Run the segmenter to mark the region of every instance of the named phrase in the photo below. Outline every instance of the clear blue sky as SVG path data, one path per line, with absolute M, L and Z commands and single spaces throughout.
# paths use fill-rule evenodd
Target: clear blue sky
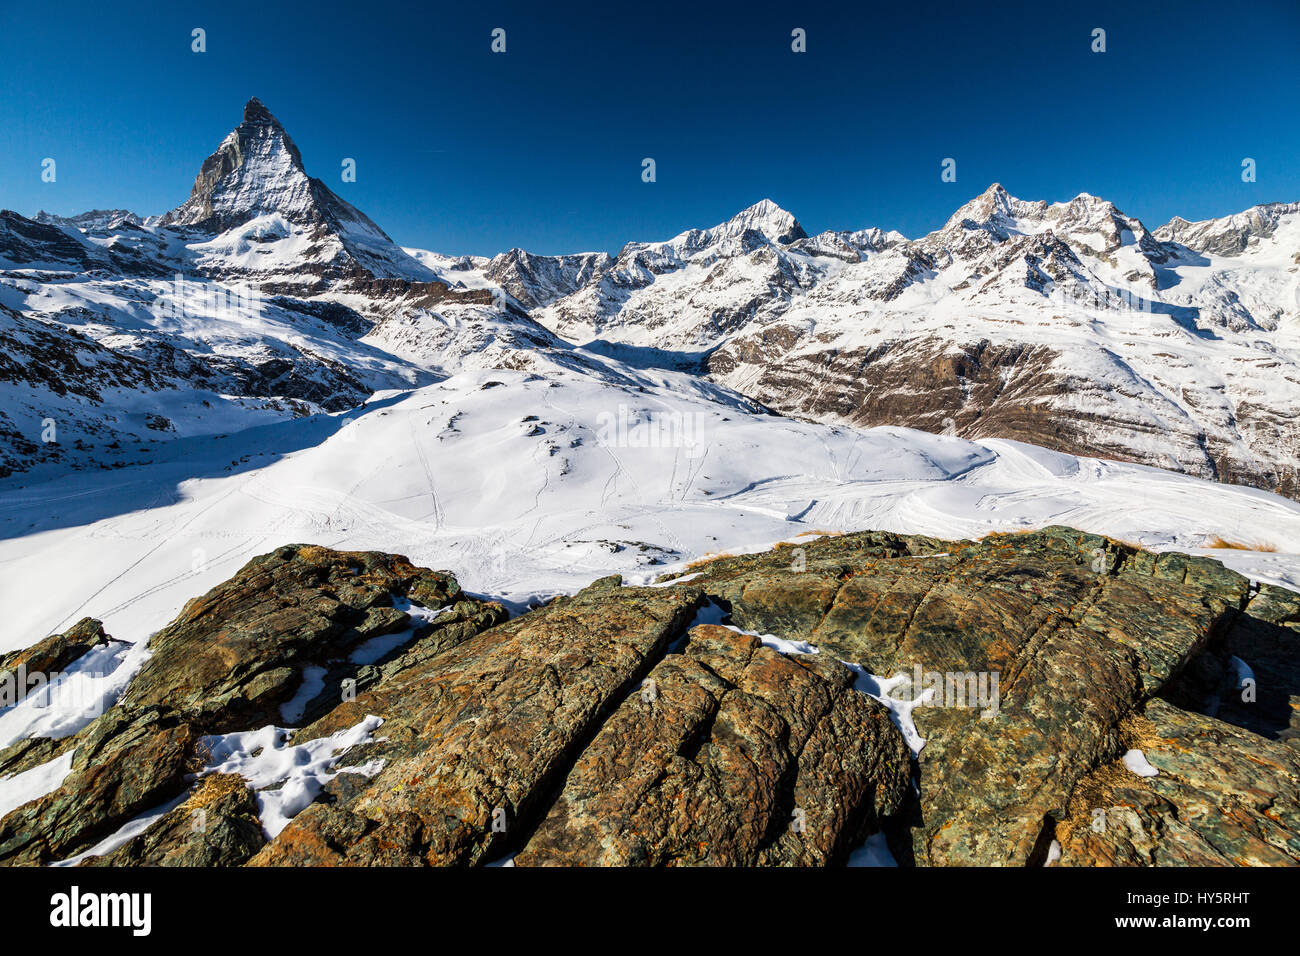
M 0 0 L 0 205 L 27 214 L 118 207 L 157 214 L 185 200 L 201 162 L 239 120 L 244 102 L 255 94 L 280 118 L 301 149 L 309 171 L 374 218 L 398 242 L 453 253 L 491 254 L 515 246 L 546 253 L 617 248 L 626 240 L 665 238 L 689 227 L 710 225 L 767 196 L 793 212 L 809 230 L 879 226 L 916 236 L 939 226 L 958 205 L 998 180 L 1020 198 L 1063 200 L 1085 191 L 1108 198 L 1154 227 L 1177 213 L 1193 219 L 1229 213 L 1259 202 L 1300 200 L 1300 0 L 951 3 L 757 3 L 443 4 L 320 0 L 301 13 L 282 0 L 163 4 Z M 58 160 L 57 183 L 41 183 L 40 163 L 47 156 Z M 340 183 L 341 158 L 357 159 L 357 182 Z M 1090 52 L 1092 28 L 1107 29 L 1107 53 Z M 507 53 L 490 52 L 490 31 L 507 29 Z M 207 53 L 190 52 L 193 27 L 207 29 Z M 808 53 L 792 54 L 790 32 L 806 28 Z M 1258 161 L 1258 182 L 1241 182 L 1242 157 Z M 939 181 L 943 158 L 957 159 L 957 183 Z M 658 182 L 641 182 L 642 158 L 656 159 Z

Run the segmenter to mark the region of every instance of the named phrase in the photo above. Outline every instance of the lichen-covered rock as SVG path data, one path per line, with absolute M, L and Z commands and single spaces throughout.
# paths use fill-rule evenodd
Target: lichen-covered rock
M 125 844 L 85 865 L 480 865 L 513 853 L 517 865 L 834 865 L 879 830 L 903 865 L 1041 865 L 1055 843 L 1061 865 L 1300 864 L 1300 594 L 1250 583 L 1211 559 L 1149 552 L 1063 527 L 965 542 L 869 531 L 784 545 L 766 553 L 718 558 L 652 587 L 626 587 L 613 575 L 508 622 L 500 606 L 466 597 L 449 575 L 417 568 L 401 557 L 292 545 L 252 561 L 228 582 L 192 602 L 154 640 L 153 653 L 116 707 L 66 741 L 24 740 L 0 753 L 0 773 L 18 772 L 73 749 L 71 770 L 59 788 L 0 819 L 0 863 L 45 863 L 83 853 L 143 811 L 183 801 Z M 194 777 L 205 765 L 201 737 L 277 724 L 290 698 L 303 717 L 294 744 L 324 739 L 380 717 L 383 730 L 351 744 L 348 761 L 367 770 L 334 775 L 314 801 L 267 843 L 257 819 L 257 796 L 236 776 Z M 911 714 L 925 747 L 914 757 L 887 709 L 857 688 L 871 683 L 843 661 L 883 678 L 907 675 L 887 692 L 903 700 L 929 695 Z M 106 638 L 92 621 L 24 654 L 53 662 Z M 756 634 L 808 643 L 820 653 L 780 653 Z M 696 621 L 708 600 L 724 608 L 732 627 Z M 1140 749 L 1156 773 L 1139 777 L 1122 758 Z M 440 610 L 413 627 L 408 606 Z
M 357 760 L 385 760 L 384 770 L 371 780 L 341 775 L 327 788 L 327 800 L 307 808 L 251 862 L 261 865 L 374 864 L 474 864 L 490 861 L 527 830 L 546 808 L 545 801 L 608 715 L 645 676 L 673 640 L 683 633 L 704 597 L 697 589 L 619 588 L 602 584 L 479 634 L 430 659 L 415 654 L 390 661 L 372 688 L 304 730 L 304 737 L 325 737 L 373 713 L 385 719 L 383 739 L 358 750 Z
M 163 714 L 158 711 L 130 712 L 113 708 L 78 734 L 71 770 L 59 788 L 41 798 L 16 808 L 0 821 L 0 863 L 41 864 L 59 860 L 89 848 L 135 816 L 165 802 L 184 790 L 197 733 L 174 714 Z
M 1243 729 L 1203 715 L 1185 712 L 1157 699 L 1127 728 L 1129 740 L 1157 773 L 1153 776 L 1137 776 L 1120 759 L 1105 765 L 1080 782 L 1072 798 L 1069 815 L 1057 829 L 1061 866 L 1300 866 L 1300 754 L 1286 743 L 1262 738 Z
M 409 615 L 393 606 L 393 597 L 408 597 L 431 609 L 443 608 L 462 596 L 452 575 L 415 567 L 403 557 L 374 552 L 339 552 L 320 547 L 291 545 L 252 560 L 229 581 L 185 605 L 178 618 L 151 639 L 151 656 L 124 696 L 121 707 L 128 710 L 156 707 L 180 711 L 210 734 L 283 720 L 278 709 L 300 686 L 304 667 L 345 661 L 350 650 L 363 641 L 408 627 Z M 504 616 L 499 610 L 480 623 L 486 625 Z M 338 700 L 338 683 L 330 689 Z
M 230 866 L 242 864 L 266 843 L 259 820 L 257 799 L 243 779 L 237 775 L 215 774 L 203 778 L 186 800 L 140 834 L 105 855 L 85 858 L 80 866 Z
M 1222 639 L 1213 643 L 1162 696 L 1181 707 L 1204 712 L 1223 721 L 1242 727 L 1266 738 L 1279 740 L 1300 751 L 1300 594 L 1270 585 L 1262 585 Z
M 44 864 L 83 852 L 136 816 L 182 795 L 205 760 L 199 744 L 203 736 L 286 722 L 280 708 L 297 693 L 310 666 L 324 673 L 321 690 L 309 704 L 322 712 L 354 692 L 365 679 L 367 666 L 350 660 L 350 652 L 369 639 L 411 627 L 406 647 L 426 656 L 446 649 L 507 617 L 502 606 L 465 598 L 452 575 L 415 567 L 404 557 L 373 552 L 339 552 L 315 546 L 291 545 L 254 559 L 226 582 L 187 604 L 176 619 L 152 638 L 150 656 L 117 705 L 69 739 L 51 744 L 28 740 L 1 755 L 16 768 L 75 747 L 71 770 L 57 790 L 13 810 L 0 823 L 0 863 Z M 446 611 L 419 628 L 412 628 L 409 613 L 394 606 L 399 600 Z M 188 852 L 162 844 L 148 848 L 151 855 Z M 82 634 L 93 636 L 95 627 L 78 625 Z
M 1031 534 L 995 536 L 980 542 L 946 542 L 882 534 L 848 535 L 759 555 L 713 561 L 693 583 L 726 600 L 739 626 L 807 642 L 880 675 L 905 674 L 922 683 L 903 696 L 917 696 L 933 674 L 937 698 L 914 712 L 916 726 L 927 743 L 919 758 L 920 796 L 912 839 L 913 862 L 926 865 L 1024 865 L 1045 859 L 1055 821 L 1064 818 L 1071 793 L 1085 774 L 1117 754 L 1120 721 L 1137 711 L 1235 621 L 1249 594 L 1248 582 L 1215 562 L 1176 554 L 1154 555 L 1069 529 L 1054 528 Z M 968 700 L 982 679 L 986 689 L 997 688 L 996 701 Z
M 556 803 L 515 860 L 515 865 L 824 865 L 844 861 L 850 849 L 901 807 L 910 776 L 909 752 L 883 706 L 853 689 L 852 675 L 842 664 L 820 655 L 786 656 L 721 626 L 694 627 L 682 654 L 670 654 L 652 670 L 641 691 L 628 696 L 577 761 Z
M 109 642 L 100 621 L 90 618 L 83 618 L 67 631 L 47 637 L 28 648 L 13 651 L 0 657 L 0 709 L 6 708 L 26 698 L 29 692 L 48 685 L 51 680 L 90 651 Z M 0 750 L 0 778 L 20 773 L 61 756 L 73 744 L 69 740 L 44 737 L 34 737 L 19 740 Z

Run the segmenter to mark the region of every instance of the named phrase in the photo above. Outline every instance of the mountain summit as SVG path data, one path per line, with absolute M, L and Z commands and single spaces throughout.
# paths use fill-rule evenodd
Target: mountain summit
M 755 230 L 774 242 L 787 244 L 808 236 L 794 215 L 784 209 L 769 199 L 764 199 L 739 212 L 727 222 L 709 231 L 718 237 L 738 235 L 747 230 Z
M 306 172 L 300 152 L 281 124 L 259 99 L 253 98 L 245 105 L 242 121 L 202 164 L 188 201 L 161 217 L 159 225 L 189 227 L 209 233 L 247 232 L 260 244 L 288 238 L 309 240 L 309 257 L 330 271 L 348 271 L 358 266 L 378 277 L 429 278 L 426 270 L 399 249 L 373 221 Z M 237 235 L 224 251 L 240 253 L 240 240 L 248 237 Z M 275 267 L 274 255 L 264 264 Z
M 242 121 L 203 163 L 187 202 L 163 216 L 160 224 L 192 226 L 220 232 L 264 214 L 279 213 L 290 221 L 305 222 L 323 218 L 323 206 L 331 200 L 342 202 L 320 183 L 306 175 L 299 150 L 278 121 L 256 97 L 245 105 Z

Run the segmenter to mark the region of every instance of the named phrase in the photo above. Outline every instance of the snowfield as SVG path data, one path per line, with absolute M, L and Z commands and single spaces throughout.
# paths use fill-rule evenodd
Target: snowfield
M 0 481 L 0 562 L 8 620 L 0 649 L 24 647 L 89 615 L 119 639 L 138 643 L 170 621 L 187 601 L 229 577 L 251 557 L 292 542 L 403 553 L 418 564 L 454 572 L 467 591 L 503 600 L 513 611 L 616 571 L 639 584 L 709 553 L 755 550 L 806 534 L 874 529 L 962 538 L 1061 523 L 1160 549 L 1198 551 L 1214 536 L 1276 551 L 1217 550 L 1206 552 L 1256 579 L 1300 588 L 1300 504 L 1263 491 L 1208 482 L 1148 467 L 1077 457 L 1001 440 L 971 441 L 894 427 L 859 429 L 799 422 L 756 412 L 750 402 L 674 372 L 625 370 L 617 380 L 537 363 L 539 371 L 469 370 L 415 390 L 380 392 L 362 408 L 270 424 L 223 436 L 191 436 L 163 444 L 152 463 L 117 469 L 13 476 Z

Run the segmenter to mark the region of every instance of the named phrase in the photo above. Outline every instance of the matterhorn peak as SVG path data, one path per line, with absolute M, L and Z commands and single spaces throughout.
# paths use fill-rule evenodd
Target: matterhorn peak
M 227 135 L 218 148 L 202 165 L 189 198 L 183 205 L 165 215 L 161 221 L 163 225 L 183 225 L 223 231 L 262 215 L 279 214 L 291 222 L 315 221 L 321 218 L 313 182 L 306 174 L 299 151 L 280 123 L 255 96 L 245 105 L 241 124 Z
M 330 190 L 321 180 L 308 176 L 298 149 L 279 121 L 257 97 L 245 103 L 241 123 L 224 138 L 215 152 L 203 162 L 188 201 L 159 219 L 160 226 L 186 226 L 213 235 L 232 233 L 221 247 L 237 251 L 248 243 L 246 233 L 259 235 L 259 243 L 265 251 L 269 234 L 307 238 L 320 265 L 347 271 L 359 266 L 376 276 L 394 276 L 426 280 L 434 275 L 393 244 L 391 239 L 361 212 Z M 262 258 L 269 266 L 273 260 L 263 254 Z

